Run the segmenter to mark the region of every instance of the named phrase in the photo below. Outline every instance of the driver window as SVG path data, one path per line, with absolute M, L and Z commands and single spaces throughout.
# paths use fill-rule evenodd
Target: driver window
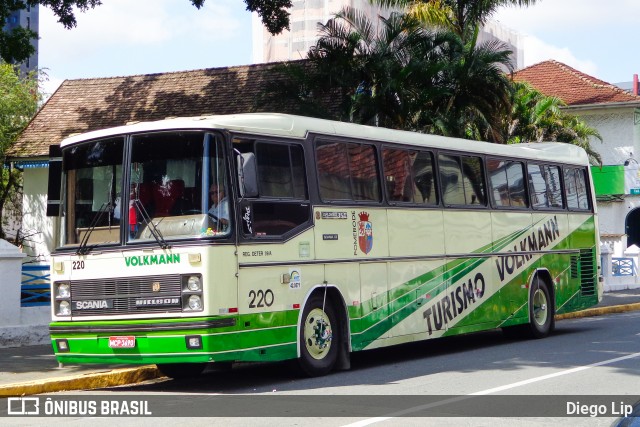
M 309 222 L 310 214 L 303 149 L 300 144 L 280 141 L 259 141 L 243 139 L 234 139 L 234 149 L 241 153 L 251 152 L 255 154 L 257 163 L 258 197 L 243 200 L 240 214 L 243 232 L 247 236 L 255 238 L 272 238 L 281 236 Z

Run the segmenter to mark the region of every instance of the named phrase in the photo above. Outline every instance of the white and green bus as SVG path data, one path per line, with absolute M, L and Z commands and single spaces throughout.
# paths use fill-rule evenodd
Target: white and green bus
M 554 330 L 554 315 L 595 306 L 602 296 L 595 199 L 585 151 L 565 143 L 540 143 L 507 146 L 279 114 L 241 114 L 163 120 L 96 131 L 64 139 L 51 163 L 49 215 L 56 216 L 58 245 L 52 256 L 52 344 L 59 363 L 157 364 L 162 372 L 174 377 L 198 374 L 209 364 L 297 359 L 307 375 L 322 375 L 334 369 L 348 369 L 351 352 L 496 328 L 540 338 Z

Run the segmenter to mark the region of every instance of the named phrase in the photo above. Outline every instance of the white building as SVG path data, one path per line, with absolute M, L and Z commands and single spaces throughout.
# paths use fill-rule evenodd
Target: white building
M 566 103 L 565 111 L 578 116 L 590 126 L 598 130 L 604 141 L 592 140 L 590 145 L 602 156 L 603 167 L 591 167 L 598 201 L 599 225 L 601 240 L 601 247 L 613 255 L 615 271 L 615 259 L 633 259 L 638 268 L 638 249 L 640 241 L 640 96 L 609 83 L 583 73 L 557 61 L 548 60 L 518 71 L 515 75 L 515 80 L 527 82 L 545 95 L 558 97 Z M 640 283 L 637 273 L 633 281 Z

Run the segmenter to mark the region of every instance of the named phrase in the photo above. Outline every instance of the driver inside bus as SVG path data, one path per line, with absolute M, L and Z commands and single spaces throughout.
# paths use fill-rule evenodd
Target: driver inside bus
M 211 206 L 208 213 L 216 222 L 217 231 L 223 231 L 227 229 L 229 222 L 229 204 L 224 192 L 224 186 L 214 182 L 210 187 L 209 194 L 211 202 Z

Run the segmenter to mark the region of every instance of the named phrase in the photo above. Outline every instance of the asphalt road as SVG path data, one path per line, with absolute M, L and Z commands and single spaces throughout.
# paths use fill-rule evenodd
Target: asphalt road
M 272 426 L 293 425 L 351 426 L 434 425 L 536 425 L 610 425 L 615 419 L 612 407 L 625 395 L 634 402 L 640 398 L 640 311 L 598 317 L 566 320 L 557 323 L 557 333 L 543 340 L 506 340 L 500 332 L 488 332 L 359 353 L 352 356 L 352 370 L 317 378 L 302 378 L 295 374 L 288 363 L 241 365 L 228 372 L 211 372 L 193 380 L 158 380 L 140 385 L 114 388 L 97 391 L 56 394 L 56 399 L 93 398 L 149 400 L 156 414 L 169 411 L 181 418 L 118 418 L 118 425 L 154 426 L 159 424 L 202 425 L 206 423 L 229 426 L 256 424 Z M 570 400 L 606 406 L 605 413 L 598 417 L 565 418 L 558 413 L 557 402 L 564 409 Z M 47 419 L 47 425 L 86 425 L 86 419 L 66 417 Z M 91 421 L 94 426 L 114 424 L 114 418 L 95 418 Z M 189 416 L 198 415 L 221 416 L 212 420 Z M 480 401 L 470 395 L 490 396 L 490 400 Z M 246 395 L 233 400 L 228 395 Z M 513 396 L 510 401 L 496 395 Z M 364 397 L 368 402 L 368 408 L 360 401 Z M 498 417 L 486 418 L 487 413 Z

